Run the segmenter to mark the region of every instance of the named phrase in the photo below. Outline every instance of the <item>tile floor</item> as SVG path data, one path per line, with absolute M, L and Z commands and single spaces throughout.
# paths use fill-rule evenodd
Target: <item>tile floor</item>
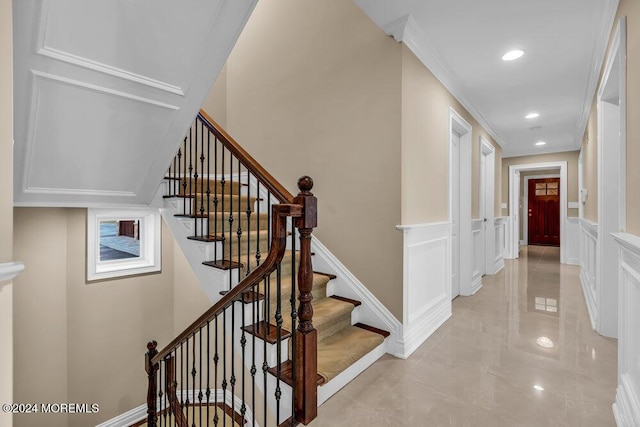
M 530 426 L 616 426 L 611 407 L 615 397 L 617 362 L 617 340 L 602 337 L 592 330 L 580 285 L 578 267 L 559 264 L 559 248 L 525 246 L 519 260 L 507 260 L 505 268 L 496 275 L 483 277 L 483 288 L 473 297 L 457 297 L 453 302 L 453 316 L 405 361 L 386 355 L 318 409 L 320 414 L 311 426 Z

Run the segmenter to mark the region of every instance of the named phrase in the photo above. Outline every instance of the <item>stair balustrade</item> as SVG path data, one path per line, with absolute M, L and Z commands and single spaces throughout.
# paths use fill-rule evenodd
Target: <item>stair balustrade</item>
M 160 351 L 155 341 L 148 342 L 145 364 L 149 382 L 147 400 L 147 426 L 209 426 L 244 425 L 245 421 L 257 425 L 286 425 L 307 424 L 317 416 L 317 334 L 313 324 L 312 293 L 311 234 L 317 223 L 317 200 L 311 192 L 313 181 L 307 176 L 298 180 L 299 193 L 295 198 L 204 112 L 200 111 L 171 164 L 166 176 L 169 193 L 165 197 L 182 198 L 183 216 L 194 219 L 193 234 L 190 239 L 214 244 L 213 260 L 203 263 L 211 267 L 230 271 L 228 288 L 215 304 Z

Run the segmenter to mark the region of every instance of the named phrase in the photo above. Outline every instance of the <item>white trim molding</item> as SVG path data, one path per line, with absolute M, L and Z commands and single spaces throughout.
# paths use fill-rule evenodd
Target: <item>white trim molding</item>
M 597 258 L 598 224 L 588 220 L 580 219 L 580 279 L 586 304 L 592 325 L 595 330 L 598 317 L 598 307 L 597 303 L 599 291 L 598 287 Z
M 484 223 L 483 219 L 472 219 L 472 241 L 473 255 L 472 270 L 472 294 L 475 294 L 482 286 L 482 278 L 485 272 L 484 269 L 484 248 L 482 234 Z
M 575 265 L 580 265 L 580 219 L 577 217 L 566 217 L 566 249 L 565 258 L 566 264 Z
M 618 247 L 619 254 L 618 277 L 618 327 L 618 384 L 615 402 L 612 406 L 617 425 L 621 427 L 634 427 L 640 425 L 640 364 L 638 364 L 638 355 L 640 351 L 640 336 L 637 332 L 637 326 L 640 321 L 640 236 L 633 235 L 628 233 L 615 233 L 611 235 Z
M 610 234 L 625 231 L 626 225 L 626 54 L 626 20 L 623 16 L 619 22 L 612 36 L 610 53 L 606 61 L 602 77 L 597 94 L 597 123 L 598 133 L 597 156 L 597 178 L 598 218 L 599 226 L 597 262 L 598 266 L 598 282 L 602 287 L 598 302 L 599 308 L 596 330 L 603 335 L 615 338 L 618 332 L 618 307 L 617 289 L 615 285 L 618 281 L 618 250 Z
M 471 176 L 472 166 L 472 127 L 463 117 L 452 108 L 449 108 L 449 161 L 448 192 L 449 224 L 453 221 L 452 217 L 453 209 L 453 152 L 452 139 L 454 132 L 460 136 L 459 149 L 459 170 L 460 174 L 459 189 L 459 257 L 459 267 L 458 271 L 460 288 L 460 295 L 468 296 L 473 294 L 472 281 L 473 257 L 471 223 L 472 180 Z M 452 251 L 453 244 L 449 243 Z
M 471 102 L 464 90 L 464 86 L 439 53 L 427 43 L 428 38 L 423 33 L 410 15 L 406 15 L 380 27 L 387 35 L 392 35 L 397 42 L 403 42 L 429 70 L 454 97 L 491 136 L 501 147 L 504 146 L 504 140 L 501 136 L 484 116 Z
M 556 162 L 537 163 L 513 165 L 509 166 L 509 207 L 510 219 L 509 223 L 511 241 L 507 244 L 509 250 L 510 258 L 518 258 L 520 245 L 519 236 L 520 207 L 520 186 L 521 172 L 552 169 L 560 169 L 560 263 L 567 264 L 565 251 L 566 243 L 567 194 L 567 188 L 568 166 L 567 161 L 558 161 Z
M 496 274 L 505 267 L 504 259 L 506 248 L 506 238 L 507 234 L 506 231 L 508 224 L 508 217 L 503 216 L 494 218 L 494 243 L 493 270 L 491 274 Z
M 451 247 L 451 222 L 439 222 L 435 223 L 397 226 L 403 233 L 403 332 L 402 343 L 403 353 L 399 356 L 405 358 L 412 353 L 452 315 L 451 290 L 451 264 L 452 260 Z
M 12 281 L 19 273 L 23 271 L 25 267 L 22 262 L 10 262 L 6 263 L 0 263 L 0 289 Z

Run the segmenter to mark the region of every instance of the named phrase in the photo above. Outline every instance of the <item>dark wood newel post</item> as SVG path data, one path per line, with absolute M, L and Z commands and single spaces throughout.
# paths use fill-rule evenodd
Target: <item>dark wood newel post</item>
M 157 410 L 156 405 L 157 387 L 157 383 L 156 379 L 159 368 L 159 364 L 157 363 L 152 365 L 151 362 L 154 356 L 158 355 L 157 344 L 155 340 L 147 343 L 147 352 L 145 356 L 145 369 L 148 375 L 147 414 L 147 425 L 150 427 L 157 427 L 156 419 Z
M 296 226 L 299 230 L 300 246 L 300 255 L 298 277 L 299 299 L 298 315 L 299 323 L 297 329 L 295 349 L 295 372 L 294 405 L 295 420 L 306 425 L 317 417 L 317 333 L 312 324 L 313 313 L 312 302 L 313 271 L 311 257 L 311 235 L 313 228 L 317 227 L 317 199 L 311 192 L 313 181 L 309 176 L 303 176 L 298 181 L 299 194 L 294 198 L 294 203 L 303 206 L 303 216 L 296 219 Z

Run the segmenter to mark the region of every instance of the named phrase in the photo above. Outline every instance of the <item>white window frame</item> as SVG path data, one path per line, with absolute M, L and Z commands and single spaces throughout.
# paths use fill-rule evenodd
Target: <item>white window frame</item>
M 157 272 L 161 271 L 161 218 L 158 210 L 144 209 L 105 209 L 89 208 L 87 218 L 87 281 L 93 281 L 126 276 Z M 125 220 L 140 221 L 140 257 L 104 261 L 100 261 L 100 222 L 106 220 Z

